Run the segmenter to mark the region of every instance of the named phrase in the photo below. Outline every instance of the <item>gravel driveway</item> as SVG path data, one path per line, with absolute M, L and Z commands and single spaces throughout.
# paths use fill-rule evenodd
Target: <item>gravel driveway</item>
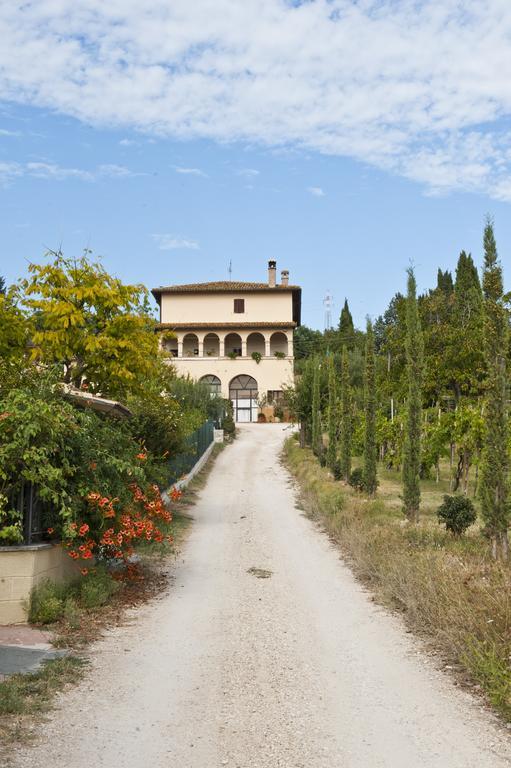
M 92 650 L 92 667 L 85 681 L 59 699 L 58 706 L 36 747 L 20 751 L 16 764 L 25 768 L 98 768 L 102 766 L 125 768 L 215 768 L 219 766 L 262 768 L 503 768 L 511 763 L 509 738 L 477 700 L 459 689 L 429 660 L 398 619 L 374 605 L 323 534 L 297 510 L 291 480 L 277 458 L 287 434 L 282 425 L 246 425 L 240 429 L 240 437 L 221 454 L 194 511 L 195 522 L 168 594 L 131 614 L 131 623 L 112 631 Z

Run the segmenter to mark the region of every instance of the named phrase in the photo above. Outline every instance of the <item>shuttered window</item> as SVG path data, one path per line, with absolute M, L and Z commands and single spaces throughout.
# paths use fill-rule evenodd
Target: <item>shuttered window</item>
M 244 313 L 245 309 L 245 300 L 243 299 L 234 299 L 234 313 Z

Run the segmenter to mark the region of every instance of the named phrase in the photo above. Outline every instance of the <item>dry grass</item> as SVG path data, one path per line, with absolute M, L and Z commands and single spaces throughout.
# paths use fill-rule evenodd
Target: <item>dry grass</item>
M 482 690 L 497 710 L 511 721 L 511 571 L 509 566 L 495 563 L 489 558 L 487 544 L 476 525 L 463 539 L 455 539 L 438 525 L 434 513 L 447 489 L 429 480 L 423 487 L 423 504 L 425 512 L 419 526 L 409 526 L 401 516 L 399 477 L 387 472 L 382 473 L 378 498 L 368 499 L 332 479 L 327 470 L 320 467 L 309 449 L 301 450 L 293 438 L 286 442 L 285 452 L 287 464 L 300 483 L 305 511 L 321 521 L 332 538 L 338 542 L 358 577 L 370 587 L 379 601 L 401 612 L 410 629 L 428 639 L 449 665 L 455 667 L 467 684 Z

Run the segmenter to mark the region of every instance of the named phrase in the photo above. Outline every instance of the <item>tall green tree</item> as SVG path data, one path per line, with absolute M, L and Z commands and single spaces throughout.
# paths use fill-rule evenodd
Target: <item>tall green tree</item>
M 421 424 L 422 406 L 423 346 L 422 334 L 417 301 L 415 276 L 411 266 L 408 271 L 406 321 L 406 354 L 407 364 L 406 369 L 408 394 L 407 396 L 405 422 L 405 433 L 403 451 L 403 511 L 410 522 L 418 522 L 420 503 Z
M 484 306 L 484 349 L 486 364 L 486 392 L 484 414 L 484 434 L 480 489 L 481 510 L 486 532 L 490 540 L 492 556 L 508 559 L 508 531 L 510 519 L 509 488 L 509 466 L 508 443 L 509 435 L 508 412 L 508 388 L 506 364 L 509 330 L 509 319 L 504 303 L 502 268 L 498 257 L 492 222 L 488 219 L 484 232 L 484 259 L 483 282 Z
M 353 348 L 355 341 L 355 330 L 352 316 L 349 307 L 347 299 L 346 298 L 343 307 L 341 311 L 339 323 L 339 338 L 341 347 L 345 345 L 350 349 Z
M 5 294 L 6 292 L 6 285 L 5 280 L 0 274 L 0 294 Z
M 319 459 L 322 452 L 322 437 L 321 412 L 320 376 L 321 376 L 319 361 L 316 361 L 314 368 L 313 379 L 312 402 L 312 447 L 313 451 Z
M 88 252 L 78 259 L 65 258 L 61 252 L 49 252 L 50 262 L 43 265 L 33 264 L 29 266 L 30 277 L 19 282 L 18 293 L 21 305 L 34 316 L 34 327 L 31 336 L 31 351 L 33 359 L 44 364 L 57 364 L 62 366 L 66 382 L 80 387 L 85 380 L 92 391 L 123 399 L 131 392 L 137 390 L 143 395 L 146 380 L 153 377 L 160 364 L 154 318 L 150 314 L 146 288 L 140 285 L 125 285 L 118 279 L 108 274 L 99 263 L 91 261 Z
M 345 345 L 342 350 L 341 371 L 341 426 L 340 449 L 340 466 L 341 476 L 344 481 L 348 483 L 351 473 L 352 413 L 352 400 L 350 374 L 348 352 Z
M 329 355 L 328 360 L 328 446 L 326 456 L 326 463 L 331 472 L 334 473 L 337 460 L 338 442 L 337 405 L 337 389 L 336 374 L 333 355 Z
M 366 333 L 365 384 L 364 393 L 365 423 L 364 446 L 364 463 L 363 472 L 364 488 L 368 494 L 374 495 L 377 488 L 377 455 L 376 432 L 376 387 L 375 364 L 375 347 L 373 326 L 368 318 Z
M 0 359 L 12 361 L 13 360 L 22 358 L 26 351 L 29 339 L 30 327 L 30 323 L 20 308 L 12 289 L 4 293 L 0 291 Z

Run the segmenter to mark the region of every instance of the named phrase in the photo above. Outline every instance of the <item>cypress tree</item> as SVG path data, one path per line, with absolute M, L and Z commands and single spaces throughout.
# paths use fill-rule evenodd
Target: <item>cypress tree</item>
M 377 486 L 377 457 L 376 434 L 376 394 L 375 361 L 374 333 L 371 321 L 367 319 L 365 369 L 365 426 L 363 478 L 365 491 L 371 495 L 375 494 Z
M 321 413 L 320 390 L 320 367 L 317 363 L 314 368 L 313 388 L 312 397 L 312 451 L 319 457 L 321 453 L 322 434 L 321 431 Z
M 353 320 L 349 307 L 347 299 L 346 298 L 343 307 L 341 311 L 339 323 L 339 334 L 341 346 L 346 345 L 349 349 L 353 348 L 355 337 L 355 332 Z
M 418 522 L 420 502 L 420 479 L 421 437 L 423 353 L 423 343 L 416 292 L 416 283 L 413 268 L 408 269 L 408 285 L 406 315 L 406 349 L 408 394 L 406 406 L 404 444 L 403 453 L 403 511 L 410 522 Z
M 351 473 L 351 446 L 352 434 L 351 391 L 348 353 L 345 345 L 342 352 L 341 375 L 341 429 L 340 452 L 340 466 L 341 476 L 344 481 L 348 483 Z
M 6 285 L 5 280 L 0 274 L 0 294 L 5 294 L 6 292 Z
M 328 447 L 326 457 L 326 463 L 331 472 L 334 473 L 337 459 L 337 407 L 336 376 L 333 355 L 328 357 Z
M 503 284 L 502 269 L 498 258 L 492 223 L 489 219 L 484 229 L 483 313 L 484 352 L 487 370 L 486 379 L 486 392 L 484 413 L 485 431 L 480 488 L 481 510 L 486 532 L 491 542 L 491 551 L 494 559 L 501 555 L 504 559 L 508 559 L 509 496 L 508 475 L 509 470 L 508 447 L 508 411 L 507 406 L 508 388 L 506 372 L 506 355 L 508 343 L 508 320 L 503 298 Z

